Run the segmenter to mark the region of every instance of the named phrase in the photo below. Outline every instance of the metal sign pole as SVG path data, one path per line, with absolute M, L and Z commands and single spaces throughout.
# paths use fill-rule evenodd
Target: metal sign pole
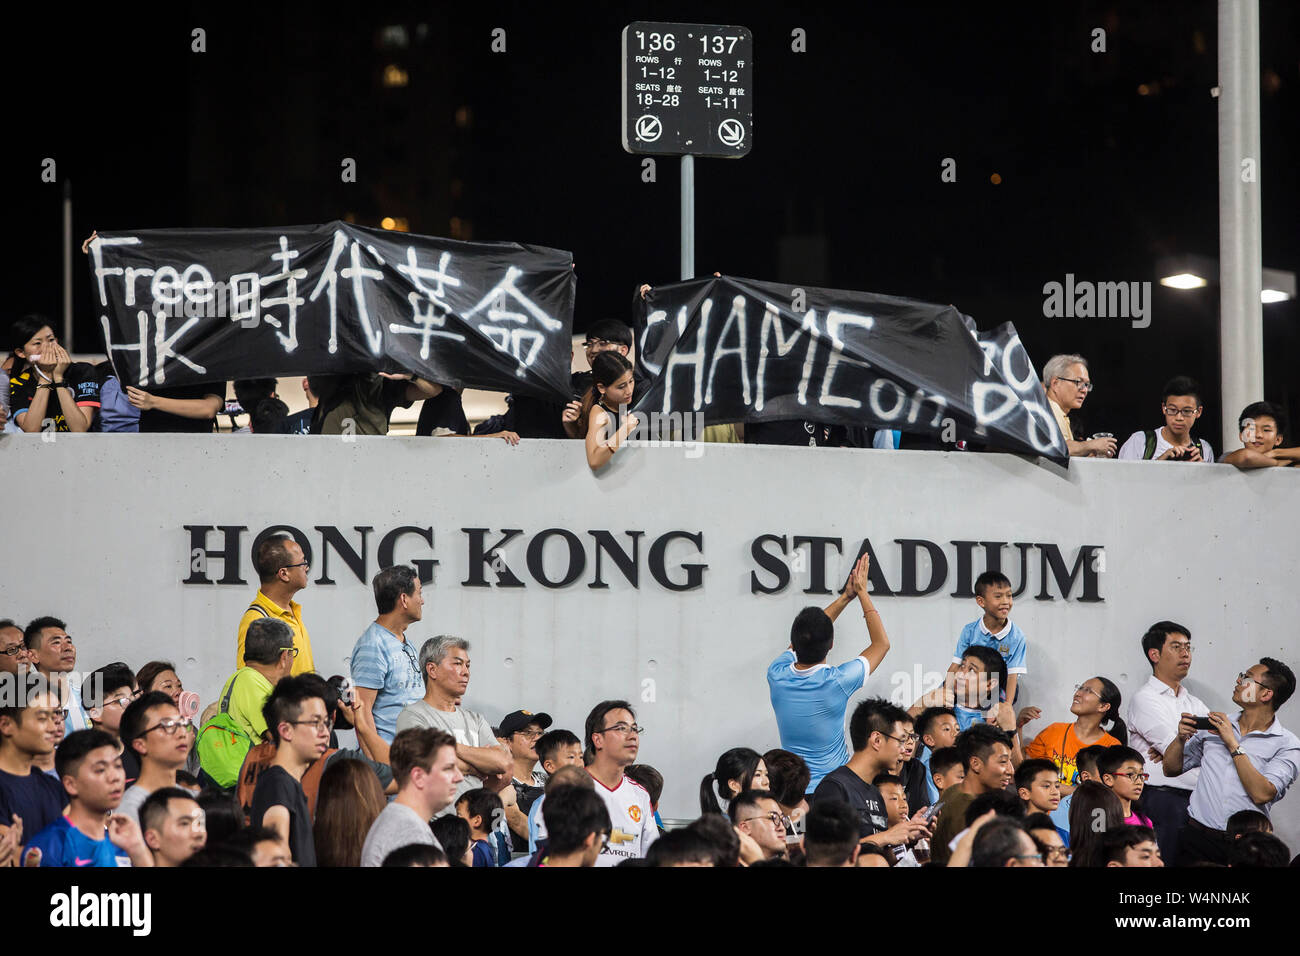
M 681 157 L 680 228 L 680 279 L 687 280 L 695 277 L 695 211 L 694 194 L 695 188 L 694 165 L 694 155 L 686 154 Z
M 70 353 L 74 350 L 73 335 L 73 307 L 72 296 L 73 292 L 72 271 L 73 243 L 72 199 L 70 181 L 64 181 L 62 208 L 63 257 L 62 268 L 63 298 L 63 334 L 60 344 Z

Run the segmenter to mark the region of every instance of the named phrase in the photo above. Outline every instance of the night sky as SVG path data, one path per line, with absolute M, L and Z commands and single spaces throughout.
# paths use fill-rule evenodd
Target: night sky
M 1135 331 L 1126 320 L 1043 318 L 1043 284 L 1073 275 L 1096 281 L 1154 281 L 1156 258 L 1183 252 L 1218 257 L 1215 3 L 866 4 L 820 11 L 741 4 L 507 4 L 486 0 L 456 11 L 444 5 L 387 3 L 341 6 L 204 3 L 25 12 L 5 35 L 8 217 L 25 238 L 22 260 L 11 259 L 6 319 L 30 311 L 61 315 L 61 184 L 71 181 L 77 242 L 93 229 L 308 224 L 349 216 L 370 226 L 391 215 L 423 234 L 534 243 L 572 250 L 578 266 L 577 331 L 600 317 L 628 318 L 633 286 L 678 277 L 678 174 L 676 158 L 659 158 L 656 183 L 641 182 L 641 161 L 620 146 L 620 30 L 633 19 L 744 24 L 755 40 L 754 148 L 745 159 L 697 161 L 697 271 L 949 301 L 987 327 L 1013 320 L 1037 366 L 1058 350 L 1089 356 L 1097 389 L 1084 408 L 1082 434 L 1158 425 L 1159 388 L 1172 374 L 1189 373 L 1205 384 L 1207 413 L 1197 430 L 1219 448 L 1217 287 L 1183 293 L 1155 286 L 1151 328 Z M 1268 267 L 1300 272 L 1300 3 L 1261 0 L 1263 259 Z M 1300 310 L 1294 302 L 1264 307 L 1267 396 L 1300 415 Z M 86 263 L 78 252 L 74 267 L 77 351 L 98 350 Z M 43 158 L 55 157 L 60 186 L 40 182 Z M 358 183 L 339 181 L 343 157 L 357 159 Z M 1106 29 L 1107 53 L 1090 52 L 1091 30 Z M 506 29 L 507 53 L 491 53 L 491 30 Z M 958 182 L 940 182 L 941 161 L 956 159 Z M 406 73 L 406 87 L 384 86 L 388 66 Z M 190 52 L 194 27 L 205 29 L 207 53 Z M 790 51 L 794 28 L 806 30 L 807 53 Z

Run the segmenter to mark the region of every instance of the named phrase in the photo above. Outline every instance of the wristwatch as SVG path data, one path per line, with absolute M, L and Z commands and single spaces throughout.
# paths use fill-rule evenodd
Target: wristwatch
M 1230 757 L 1234 758 L 1243 755 L 1247 755 L 1243 747 L 1239 745 L 1236 749 L 1230 752 Z

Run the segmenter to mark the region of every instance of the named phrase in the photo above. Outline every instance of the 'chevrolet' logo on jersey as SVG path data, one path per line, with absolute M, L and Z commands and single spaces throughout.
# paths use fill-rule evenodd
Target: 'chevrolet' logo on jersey
M 609 837 L 608 842 L 612 844 L 622 844 L 631 842 L 635 840 L 635 836 L 622 830 L 621 828 L 614 828 Z

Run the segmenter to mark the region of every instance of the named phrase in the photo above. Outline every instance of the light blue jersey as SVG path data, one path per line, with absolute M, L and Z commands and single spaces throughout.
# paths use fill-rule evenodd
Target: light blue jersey
M 810 795 L 825 775 L 848 762 L 850 753 L 845 731 L 847 705 L 852 696 L 864 686 L 869 674 L 869 665 L 861 655 L 837 667 L 822 663 L 805 670 L 795 669 L 796 656 L 793 650 L 788 649 L 768 667 L 767 676 L 771 701 L 777 722 L 782 748 L 800 756 L 808 766 L 811 776 L 807 791 Z

